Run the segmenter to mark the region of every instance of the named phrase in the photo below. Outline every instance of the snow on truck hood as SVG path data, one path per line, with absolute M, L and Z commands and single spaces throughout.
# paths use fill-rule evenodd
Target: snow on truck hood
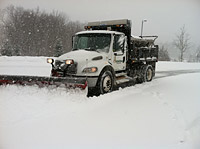
M 72 51 L 62 55 L 56 59 L 62 61 L 68 59 L 74 59 L 72 60 L 79 62 L 77 61 L 81 62 L 80 61 L 82 62 L 87 60 L 88 58 L 88 62 L 89 61 L 94 58 L 99 56 L 103 56 L 104 58 L 104 54 L 103 53 L 99 53 L 95 51 L 78 50 L 75 51 Z

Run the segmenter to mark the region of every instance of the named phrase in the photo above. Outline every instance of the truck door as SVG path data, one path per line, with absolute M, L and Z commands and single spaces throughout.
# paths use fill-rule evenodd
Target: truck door
M 126 39 L 124 35 L 120 35 L 119 33 L 119 35 L 115 34 L 114 36 L 113 49 L 112 61 L 113 67 L 115 71 L 125 70 L 126 68 Z

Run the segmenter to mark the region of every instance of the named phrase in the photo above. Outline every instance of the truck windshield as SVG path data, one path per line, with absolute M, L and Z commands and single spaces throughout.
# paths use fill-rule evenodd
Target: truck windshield
M 73 46 L 73 50 L 84 49 L 89 51 L 106 52 L 108 53 L 109 51 L 111 40 L 111 34 L 103 34 L 97 33 L 93 33 L 91 34 L 80 34 L 76 36 L 75 37 Z

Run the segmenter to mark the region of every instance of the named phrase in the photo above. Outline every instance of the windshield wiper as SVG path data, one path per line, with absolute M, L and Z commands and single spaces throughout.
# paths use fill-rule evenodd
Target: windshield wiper
M 89 51 L 95 51 L 95 49 L 87 48 L 83 49 Z
M 100 52 L 95 49 L 87 48 L 86 48 L 83 50 L 90 51 L 94 51 L 100 53 Z

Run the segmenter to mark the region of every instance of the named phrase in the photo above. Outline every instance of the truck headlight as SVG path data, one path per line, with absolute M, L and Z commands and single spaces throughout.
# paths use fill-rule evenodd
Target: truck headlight
M 47 58 L 47 63 L 53 64 L 54 60 L 55 59 L 49 58 Z
M 92 73 L 97 72 L 98 68 L 97 70 L 97 67 L 89 67 L 87 68 L 86 68 L 82 71 L 85 73 Z
M 70 65 L 70 64 L 74 64 L 74 61 L 69 59 L 70 60 L 65 60 L 65 64 Z

